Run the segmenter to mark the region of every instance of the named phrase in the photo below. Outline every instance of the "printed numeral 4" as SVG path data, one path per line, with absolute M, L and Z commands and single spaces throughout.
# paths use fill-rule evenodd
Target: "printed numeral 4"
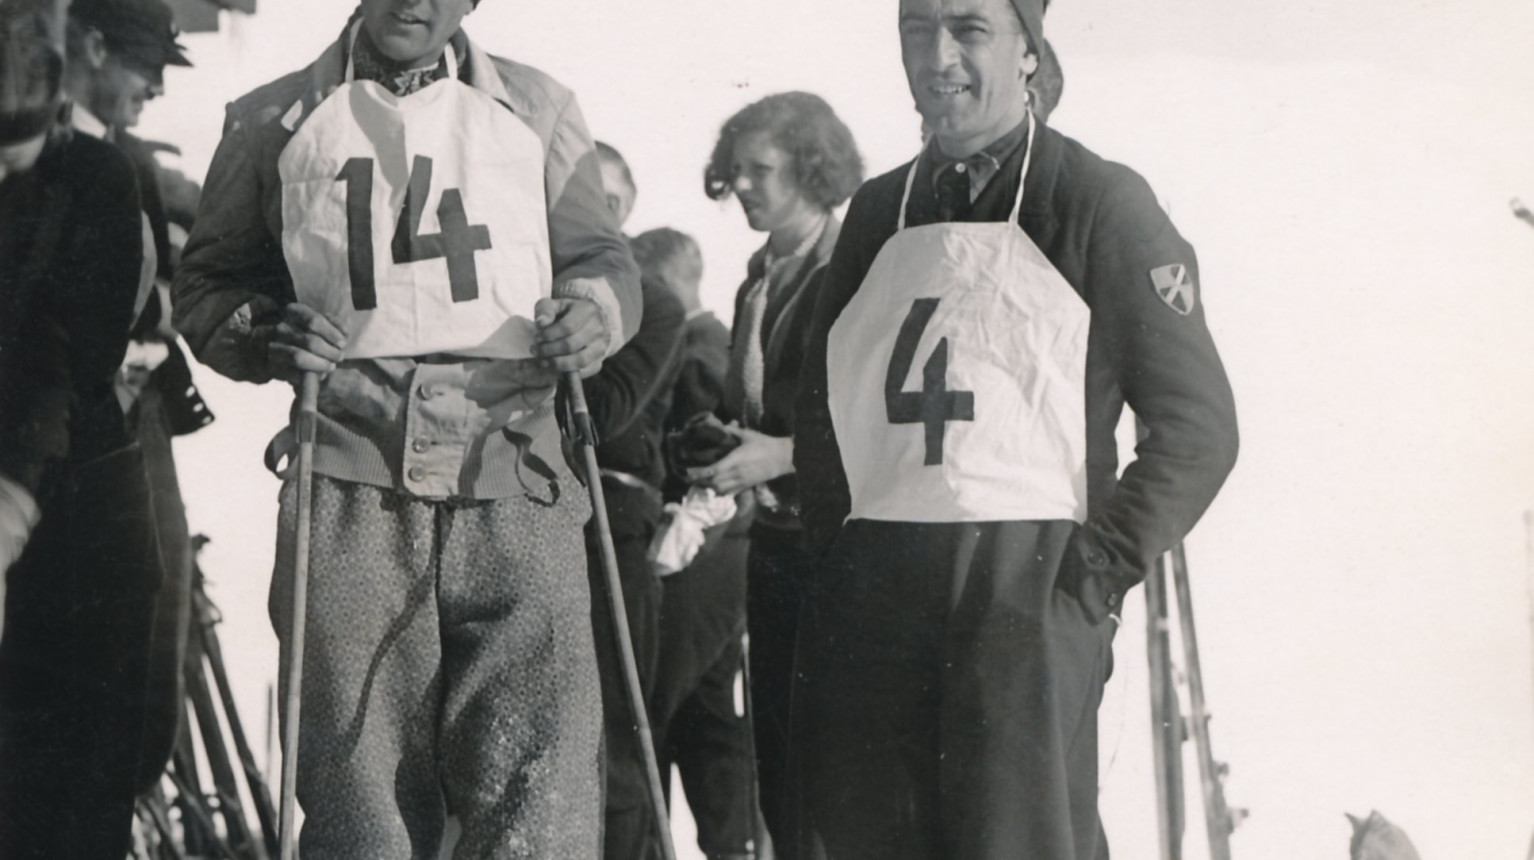
M 941 338 L 923 367 L 922 388 L 918 391 L 903 391 L 902 386 L 912 367 L 919 342 L 940 302 L 939 298 L 922 298 L 915 301 L 899 332 L 885 380 L 885 400 L 888 420 L 892 424 L 925 424 L 925 465 L 942 465 L 943 447 L 947 421 L 974 421 L 974 392 L 948 390 L 946 381 L 949 347 L 948 337 Z

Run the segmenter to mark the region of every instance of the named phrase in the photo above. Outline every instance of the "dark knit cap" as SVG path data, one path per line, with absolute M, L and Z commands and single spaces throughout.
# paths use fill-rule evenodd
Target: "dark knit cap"
M 1045 9 L 1047 5 L 1046 0 L 1011 0 L 1026 33 L 1033 53 L 1040 54 L 1044 43 L 1044 34 L 1043 21 Z

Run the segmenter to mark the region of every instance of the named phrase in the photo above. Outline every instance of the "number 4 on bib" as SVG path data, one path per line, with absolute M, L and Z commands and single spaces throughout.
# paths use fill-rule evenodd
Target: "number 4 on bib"
M 431 158 L 417 155 L 414 160 L 405 198 L 391 243 L 391 256 L 395 265 L 445 258 L 453 302 L 473 301 L 479 297 L 479 290 L 474 252 L 492 248 L 487 226 L 469 224 L 460 189 L 443 189 L 437 209 L 439 233 L 421 235 L 420 228 L 425 202 L 430 192 L 433 166 Z M 348 265 L 353 305 L 359 311 L 377 308 L 373 261 L 372 212 L 373 158 L 355 157 L 347 161 L 336 180 L 347 184 Z
M 938 298 L 915 299 L 898 335 L 885 381 L 885 395 L 887 418 L 891 424 L 909 424 L 920 423 L 925 425 L 925 465 L 942 465 L 943 447 L 947 421 L 974 421 L 974 393 L 967 391 L 949 391 L 946 386 L 949 338 L 941 337 L 923 368 L 921 391 L 903 392 L 902 387 L 913 365 L 920 340 L 940 302 Z

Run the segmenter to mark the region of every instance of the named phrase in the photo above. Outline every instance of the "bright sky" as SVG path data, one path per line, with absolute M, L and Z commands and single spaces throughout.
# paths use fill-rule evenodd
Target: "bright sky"
M 1145 174 L 1200 255 L 1209 317 L 1237 393 L 1243 428 L 1243 455 L 1230 484 L 1188 543 L 1217 755 L 1231 764 L 1230 801 L 1254 810 L 1233 843 L 1240 858 L 1345 857 L 1349 829 L 1341 814 L 1378 808 L 1408 831 L 1425 858 L 1523 858 L 1534 830 L 1534 700 L 1530 579 L 1523 514 L 1534 502 L 1534 232 L 1508 215 L 1509 197 L 1534 198 L 1534 8 L 1519 0 L 1367 0 L 1305 5 L 1223 0 L 1057 0 L 1046 23 L 1067 75 L 1056 127 Z M 915 153 L 918 128 L 900 68 L 890 0 L 656 0 L 651 3 L 486 1 L 466 27 L 488 49 L 543 68 L 577 90 L 592 130 L 626 152 L 641 189 L 630 232 L 667 224 L 698 236 L 707 262 L 706 301 L 726 318 L 746 257 L 759 242 L 734 207 L 706 200 L 700 174 L 721 121 L 749 100 L 794 87 L 822 93 L 850 124 L 873 174 L 892 168 Z M 275 648 L 264 614 L 278 484 L 259 469 L 261 446 L 284 419 L 288 393 L 226 383 L 203 374 L 204 392 L 220 421 L 178 445 L 193 527 L 214 536 L 205 561 L 225 613 L 229 658 L 242 669 L 247 724 L 261 726 L 261 688 L 274 672 Z M 201 174 L 218 139 L 224 102 L 317 56 L 351 11 L 349 0 L 266 0 L 257 17 L 227 21 L 224 34 L 186 38 L 196 69 L 168 73 L 169 97 L 147 109 L 143 133 L 182 145 L 187 172 Z M 1116 858 L 1155 857 L 1142 620 L 1131 613 L 1117 643 L 1118 666 L 1103 713 L 1105 817 Z M 1197 815 L 1191 816 L 1189 846 L 1200 844 Z

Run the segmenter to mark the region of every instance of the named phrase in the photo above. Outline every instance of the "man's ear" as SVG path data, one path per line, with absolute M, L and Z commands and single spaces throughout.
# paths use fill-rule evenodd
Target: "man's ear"
M 1036 53 L 1029 51 L 1022 56 L 1019 66 L 1020 78 L 1025 80 L 1032 76 L 1037 70 L 1039 66 L 1039 58 Z
M 83 55 L 90 68 L 98 70 L 104 66 L 109 52 L 103 35 L 99 30 L 91 29 L 84 36 L 82 42 L 84 50 Z

